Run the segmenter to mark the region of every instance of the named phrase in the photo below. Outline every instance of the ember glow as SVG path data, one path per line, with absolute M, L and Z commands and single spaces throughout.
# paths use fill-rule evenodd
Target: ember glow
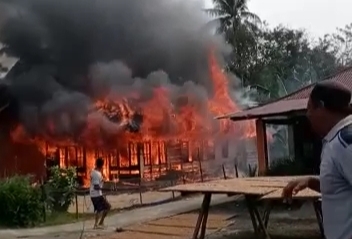
M 154 160 L 155 165 L 166 163 L 166 149 L 167 145 L 183 142 L 188 142 L 190 152 L 205 144 L 211 147 L 218 136 L 229 136 L 247 138 L 255 137 L 255 128 L 253 120 L 242 123 L 234 123 L 229 120 L 215 120 L 214 117 L 232 112 L 236 112 L 241 109 L 230 96 L 227 77 L 218 63 L 215 56 L 214 50 L 209 50 L 209 74 L 213 87 L 213 91 L 208 101 L 203 103 L 207 106 L 205 111 L 200 111 L 203 106 L 192 103 L 192 94 L 179 95 L 177 101 L 181 106 L 176 106 L 170 100 L 170 90 L 165 87 L 158 87 L 153 89 L 153 95 L 150 100 L 139 103 L 139 92 L 133 92 L 124 97 L 114 101 L 107 98 L 98 100 L 92 105 L 93 111 L 88 114 L 86 123 L 80 134 L 65 138 L 55 137 L 55 125 L 49 121 L 44 125 L 46 134 L 36 135 L 30 135 L 22 125 L 18 125 L 11 134 L 13 140 L 18 142 L 35 143 L 43 154 L 54 154 L 62 148 L 72 146 L 85 148 L 88 171 L 93 168 L 98 149 L 102 151 L 101 156 L 108 157 L 114 155 L 115 150 L 118 149 L 118 155 L 121 167 L 127 168 L 139 164 L 137 148 L 142 147 L 144 157 L 149 156 L 149 161 Z M 97 121 L 95 116 L 101 112 L 114 127 L 113 133 L 104 132 L 99 128 L 101 123 Z M 78 158 L 74 149 L 66 153 L 61 151 L 62 155 L 69 154 L 68 158 Z M 70 164 L 75 165 L 76 162 L 60 162 L 65 165 Z M 192 152 L 187 160 L 192 161 Z M 130 160 L 128 155 L 133 155 Z
M 13 104 L 9 108 L 15 112 L 11 125 L 15 125 L 11 133 L 12 141 L 33 145 L 38 155 L 59 160 L 60 166 L 75 166 L 82 178 L 86 179 L 96 157 L 103 157 L 105 161 L 106 176 L 111 180 L 134 176 L 154 178 L 166 170 L 185 168 L 187 163 L 210 159 L 224 158 L 233 160 L 234 155 L 215 156 L 216 146 L 226 145 L 232 149 L 228 139 L 240 140 L 255 137 L 254 122 L 234 123 L 228 120 L 214 120 L 215 117 L 241 110 L 233 95 L 235 79 L 224 73 L 219 60 L 231 50 L 222 37 L 207 28 L 210 17 L 204 13 L 198 1 L 132 0 L 106 0 L 99 2 L 83 0 L 70 0 L 52 1 L 42 0 L 10 1 L 0 0 L 1 10 L 5 13 L 0 30 L 0 40 L 6 47 L 6 54 L 20 59 L 4 80 Z M 8 160 L 17 157 L 15 150 L 9 153 Z

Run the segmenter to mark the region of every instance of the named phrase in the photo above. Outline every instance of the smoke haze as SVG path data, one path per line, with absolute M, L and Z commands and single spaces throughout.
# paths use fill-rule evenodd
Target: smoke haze
M 137 100 L 139 104 L 151 98 L 154 87 L 163 86 L 170 91 L 170 100 L 176 107 L 179 103 L 179 95 L 189 94 L 192 104 L 202 106 L 210 96 L 210 85 L 207 55 L 210 46 L 215 47 L 219 55 L 227 53 L 229 49 L 220 38 L 213 35 L 206 25 L 210 19 L 202 12 L 201 2 L 196 0 L 146 0 L 23 0 L 0 0 L 0 41 L 6 46 L 5 50 L 11 56 L 18 57 L 20 61 L 6 78 L 11 94 L 17 101 L 20 120 L 29 132 L 60 135 L 77 134 L 88 117 L 106 131 L 117 132 L 121 129 L 121 125 L 110 121 L 100 113 L 94 111 L 92 102 L 103 97 L 113 100 L 132 96 L 135 91 L 141 93 Z M 42 127 L 48 119 L 55 125 L 54 129 Z

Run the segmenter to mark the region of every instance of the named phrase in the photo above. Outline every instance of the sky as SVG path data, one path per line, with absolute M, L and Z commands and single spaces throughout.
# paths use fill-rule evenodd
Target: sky
M 343 27 L 347 24 L 352 23 L 352 0 L 273 0 L 249 0 L 248 6 L 250 11 L 256 13 L 261 19 L 266 21 L 271 25 L 276 25 L 283 24 L 283 25 L 295 28 L 305 28 L 310 32 L 312 37 L 319 37 L 325 34 L 334 32 L 337 27 Z M 205 0 L 207 5 L 211 5 L 211 0 Z

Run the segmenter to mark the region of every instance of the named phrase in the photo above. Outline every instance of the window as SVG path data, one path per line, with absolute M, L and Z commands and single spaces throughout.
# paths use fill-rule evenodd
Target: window
M 206 141 L 205 143 L 204 141 L 204 146 L 206 154 L 206 155 L 205 159 L 210 160 L 216 159 L 215 158 L 215 151 L 214 142 L 210 141 Z
M 77 167 L 81 167 L 84 168 L 86 166 L 85 161 L 85 155 L 84 148 L 80 147 L 77 147 L 76 149 L 76 153 Z
M 189 146 L 188 142 L 182 142 L 181 145 L 181 154 L 182 162 L 188 162 L 192 159 L 190 159 L 189 150 Z
M 63 147 L 61 147 L 57 150 L 59 150 L 59 155 L 60 167 L 65 168 L 67 167 L 66 152 L 65 148 Z
M 130 167 L 129 157 L 128 150 L 126 146 L 124 147 L 122 146 L 119 150 L 119 158 L 120 168 L 123 168 Z
M 110 155 L 110 166 L 113 167 L 118 167 L 119 165 L 119 160 L 117 150 L 114 150 Z
M 139 158 L 138 155 L 138 147 L 136 143 L 130 143 L 129 146 L 129 155 L 130 165 L 133 166 L 137 166 L 139 164 L 138 159 Z
M 99 157 L 103 158 L 104 157 L 103 152 L 102 150 L 96 150 L 95 153 L 95 158 L 99 158 Z
M 74 147 L 66 147 L 67 166 L 70 167 L 79 167 L 79 165 L 77 165 L 77 161 L 76 148 Z
M 230 141 L 226 140 L 222 143 L 222 158 L 228 158 L 229 154 L 229 142 Z
M 159 142 L 158 147 L 159 145 L 159 158 L 160 164 L 166 164 L 166 156 L 165 143 L 163 142 Z
M 144 165 L 146 166 L 150 166 L 151 164 L 151 145 L 148 141 L 148 143 L 144 143 L 143 146 L 143 151 Z
M 152 154 L 151 152 L 152 160 L 152 164 L 155 165 L 159 165 L 160 163 L 160 158 L 159 147 L 159 143 L 157 142 L 153 142 L 152 145 Z

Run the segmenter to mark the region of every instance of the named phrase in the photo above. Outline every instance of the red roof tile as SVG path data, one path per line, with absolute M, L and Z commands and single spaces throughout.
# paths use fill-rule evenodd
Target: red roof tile
M 235 121 L 265 117 L 282 115 L 287 114 L 298 111 L 305 111 L 307 103 L 309 96 L 314 84 L 305 87 L 286 96 L 269 103 L 242 111 L 243 112 L 234 113 L 223 116 L 218 117 L 218 119 L 230 118 Z M 343 84 L 352 91 L 352 66 L 324 80 L 335 81 Z

